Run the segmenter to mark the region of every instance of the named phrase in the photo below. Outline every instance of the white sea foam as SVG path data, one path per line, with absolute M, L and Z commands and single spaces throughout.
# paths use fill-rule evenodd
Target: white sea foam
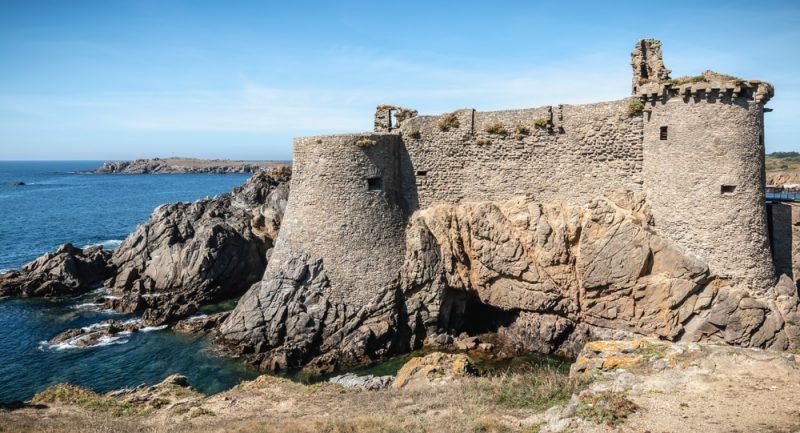
M 93 244 L 88 244 L 83 246 L 82 248 L 87 248 L 101 246 L 105 249 L 112 250 L 117 248 L 124 241 L 117 239 L 109 239 L 111 240 L 106 240 Z
M 114 336 L 103 336 L 98 339 L 96 343 L 90 346 L 78 346 L 79 342 L 88 337 L 88 335 L 82 335 L 61 343 L 52 344 L 47 341 L 40 341 L 40 349 L 51 349 L 59 351 L 70 349 L 78 349 L 107 346 L 117 344 L 124 344 L 128 342 L 128 339 L 123 339 L 122 336 L 126 336 L 130 334 L 127 334 L 120 333 Z
M 144 327 L 139 330 L 141 332 L 150 332 L 162 330 L 167 328 L 168 325 L 160 325 L 162 326 L 158 326 Z
M 185 320 L 188 321 L 194 321 L 203 320 L 207 318 L 208 316 L 205 314 L 200 313 L 189 317 Z
M 88 332 L 93 330 L 96 329 L 102 328 L 106 328 L 110 326 L 108 323 L 97 323 L 84 327 L 80 328 L 85 332 Z
M 101 304 L 91 303 L 81 303 L 83 304 L 79 304 L 71 306 L 72 309 L 83 310 L 99 310 Z

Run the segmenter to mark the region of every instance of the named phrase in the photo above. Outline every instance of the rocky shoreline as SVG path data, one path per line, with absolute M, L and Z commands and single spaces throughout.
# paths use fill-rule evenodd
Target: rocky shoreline
M 253 173 L 263 170 L 272 170 L 287 167 L 289 163 L 278 161 L 258 161 L 210 160 L 174 157 L 170 158 L 139 159 L 132 161 L 113 161 L 105 162 L 100 168 L 87 172 L 95 174 L 188 174 L 192 173 L 217 174 L 238 174 Z
M 208 332 L 227 314 L 196 315 L 201 306 L 240 296 L 262 276 L 285 209 L 291 172 L 285 168 L 256 172 L 248 181 L 230 193 L 191 203 L 175 203 L 161 206 L 113 251 L 105 250 L 100 246 L 81 249 L 68 244 L 63 245 L 55 252 L 46 254 L 19 269 L 0 274 L 0 296 L 47 297 L 55 298 L 80 295 L 103 285 L 109 292 L 92 301 L 96 308 L 141 315 L 136 324 L 111 321 L 102 322 L 88 329 L 67 330 L 49 341 L 51 345 L 65 344 L 70 347 L 86 347 L 146 328 L 173 325 L 185 332 Z

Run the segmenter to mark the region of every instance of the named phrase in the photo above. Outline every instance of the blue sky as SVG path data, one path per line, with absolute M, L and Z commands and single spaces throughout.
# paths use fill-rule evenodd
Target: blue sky
M 517 2 L 386 2 L 148 1 L 20 1 L 0 0 L 0 159 L 124 159 L 174 155 L 213 158 L 290 159 L 292 136 L 371 130 L 374 107 L 382 102 L 403 105 L 433 114 L 464 107 L 486 110 L 620 99 L 630 93 L 629 53 L 638 38 L 655 36 L 664 42 L 665 62 L 675 76 L 695 74 L 707 69 L 774 83 L 777 95 L 768 105 L 776 110 L 767 115 L 766 151 L 800 150 L 800 1 L 760 1 L 755 5 L 740 1 L 660 3 L 579 1 Z

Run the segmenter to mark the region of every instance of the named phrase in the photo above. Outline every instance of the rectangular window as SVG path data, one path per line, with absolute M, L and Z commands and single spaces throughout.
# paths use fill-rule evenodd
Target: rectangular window
M 762 148 L 764 145 L 764 136 L 765 135 L 761 134 L 759 136 L 759 144 Z
M 378 191 L 383 190 L 383 183 L 381 178 L 379 177 L 375 177 L 371 178 L 368 178 L 367 181 L 368 190 L 373 191 Z
M 735 192 L 736 186 L 734 185 L 721 185 L 721 194 L 731 194 Z
M 427 170 L 418 170 L 420 171 L 416 171 L 416 175 L 419 176 L 426 176 L 427 174 Z
M 663 126 L 661 127 L 660 128 L 660 140 L 667 140 L 668 138 L 668 128 L 667 126 Z

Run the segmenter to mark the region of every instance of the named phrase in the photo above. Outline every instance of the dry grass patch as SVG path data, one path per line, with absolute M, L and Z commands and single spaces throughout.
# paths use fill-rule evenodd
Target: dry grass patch
M 495 374 L 489 377 L 479 378 L 467 384 L 467 392 L 477 396 L 485 404 L 495 405 L 501 408 L 510 409 L 526 409 L 542 411 L 554 406 L 565 404 L 571 398 L 572 394 L 581 391 L 591 382 L 590 376 L 580 376 L 572 378 L 567 374 L 551 366 L 541 366 L 531 366 L 528 371 L 511 373 L 507 372 Z
M 581 396 L 576 412 L 577 416 L 583 419 L 594 421 L 598 424 L 605 424 L 613 427 L 623 422 L 628 416 L 636 411 L 638 407 L 635 403 L 628 399 L 623 392 L 603 391 L 601 392 L 593 392 L 587 393 Z
M 32 398 L 31 403 L 37 404 L 48 403 L 52 404 L 57 403 L 76 406 L 91 411 L 106 412 L 115 416 L 136 415 L 146 415 L 152 412 L 152 408 L 135 405 L 108 397 L 103 396 L 85 388 L 79 386 L 67 384 L 59 384 L 49 387 Z

